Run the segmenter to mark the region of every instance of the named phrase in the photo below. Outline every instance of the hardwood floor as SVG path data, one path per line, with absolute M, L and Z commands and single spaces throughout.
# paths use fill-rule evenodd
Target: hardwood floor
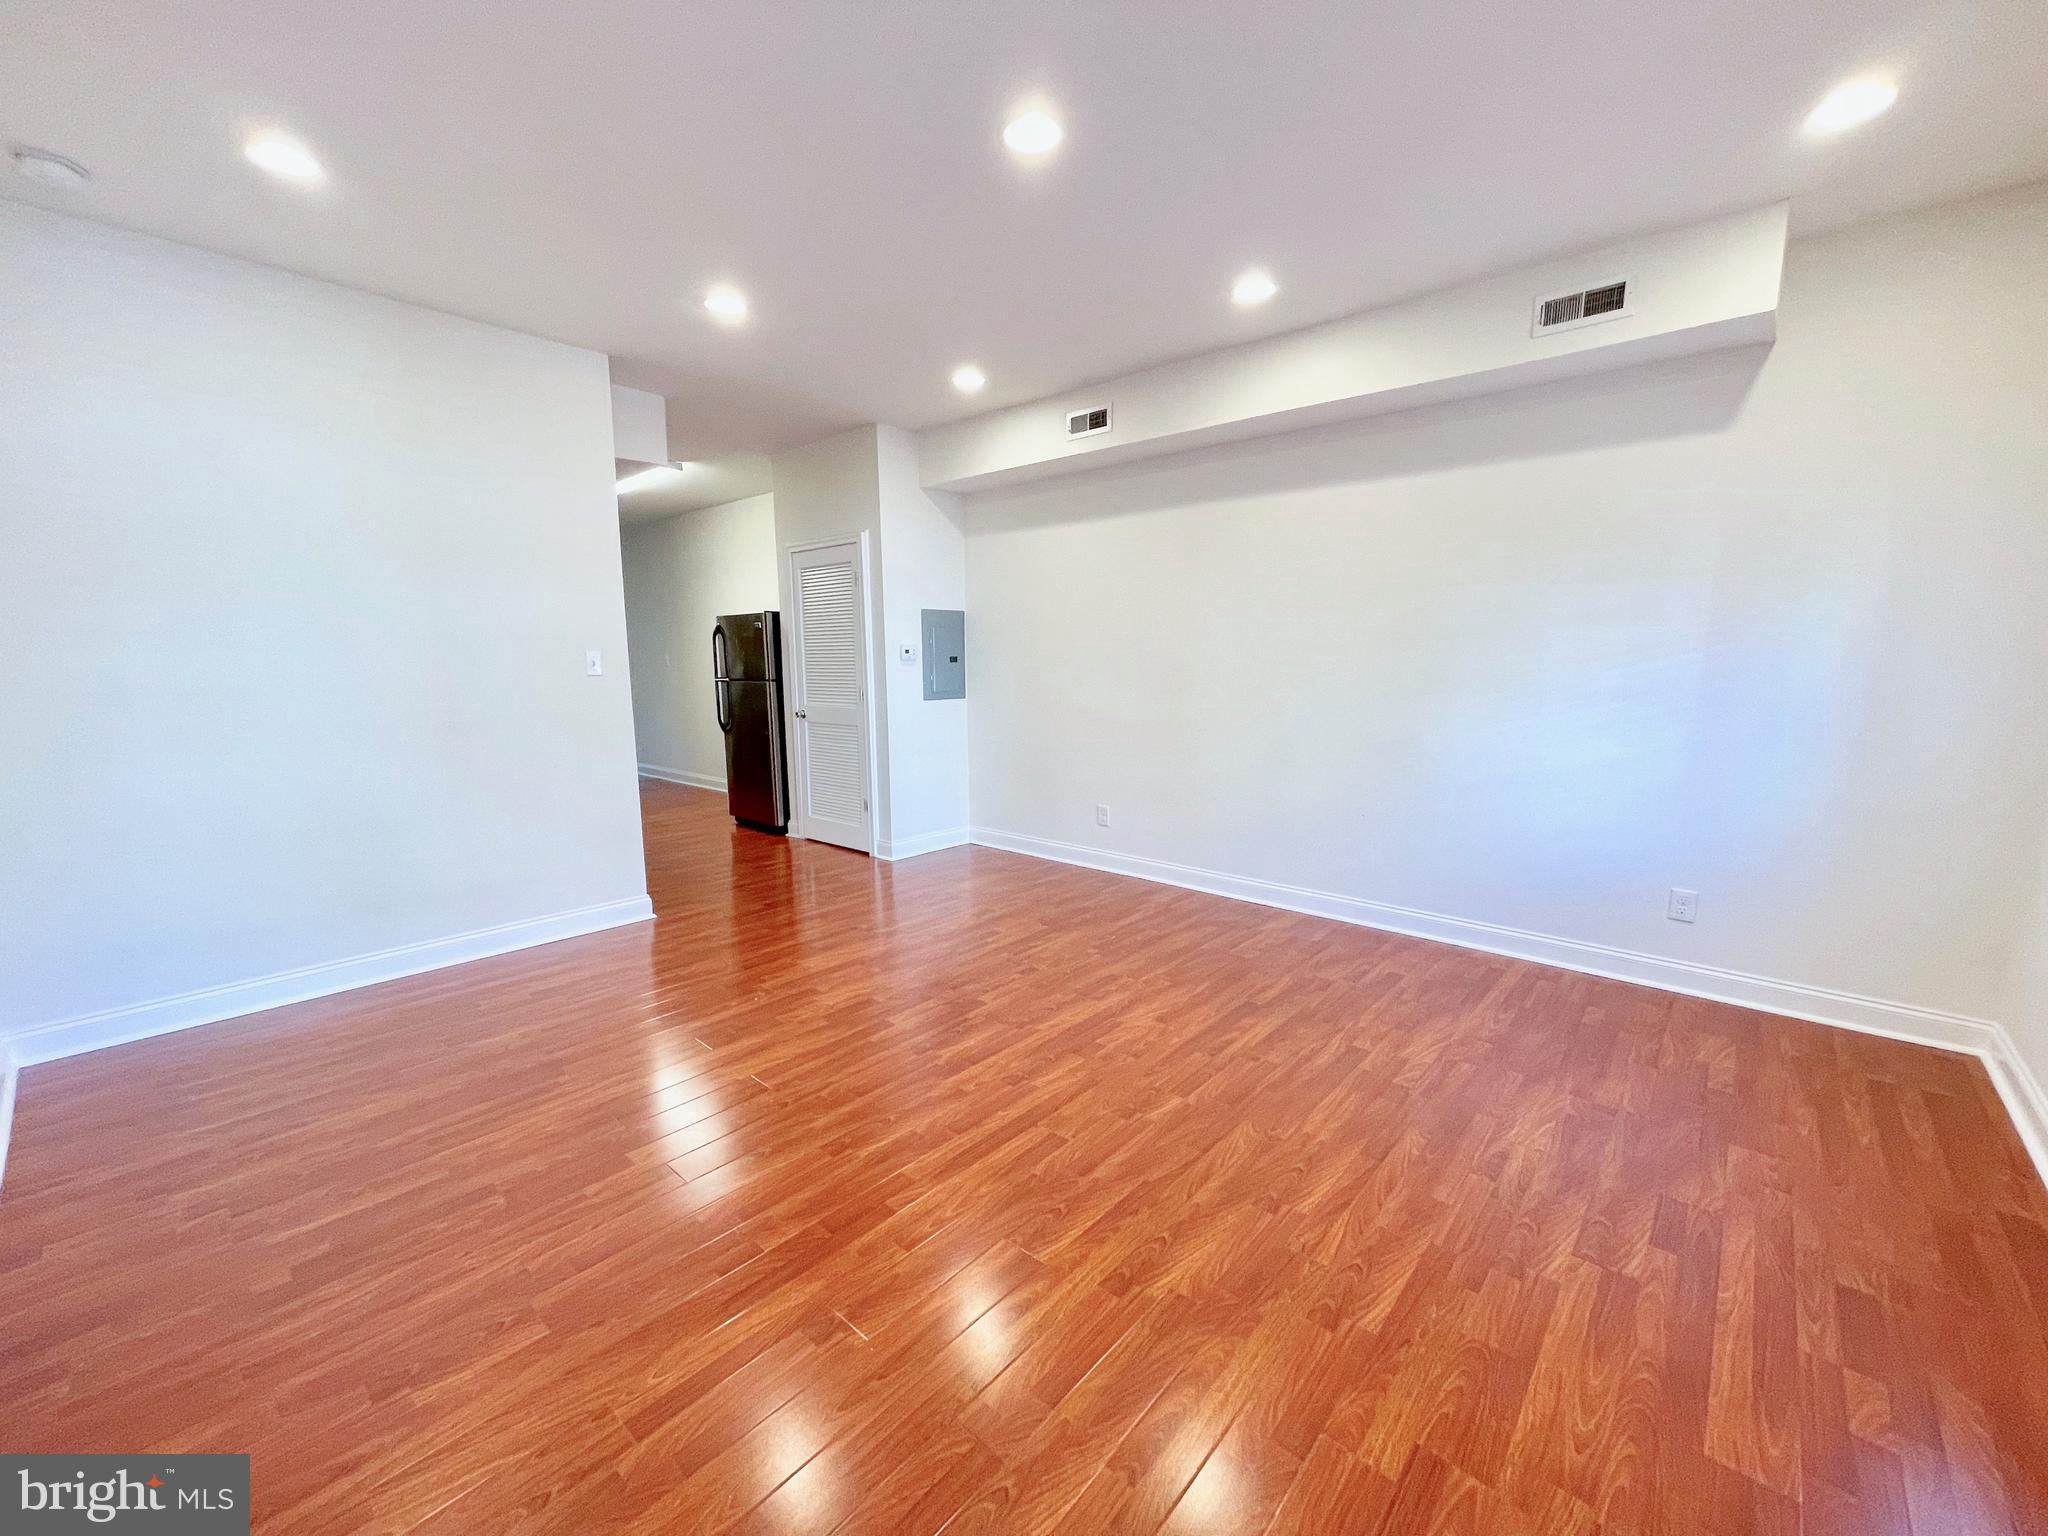
M 986 1532 L 2027 1533 L 2048 1530 L 2048 1200 L 1974 1060 L 976 848 L 891 865 L 733 830 L 718 796 L 655 782 L 644 787 L 657 921 L 28 1071 L 0 1220 L 0 1450 L 249 1450 L 260 1531 Z

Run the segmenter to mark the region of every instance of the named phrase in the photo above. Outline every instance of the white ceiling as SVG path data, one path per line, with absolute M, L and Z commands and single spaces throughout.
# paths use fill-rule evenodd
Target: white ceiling
M 649 521 L 767 493 L 772 487 L 769 459 L 759 455 L 736 455 L 717 460 L 689 462 L 681 466 L 678 474 L 653 485 L 619 495 L 618 502 L 621 523 L 630 524 Z M 650 466 L 620 459 L 614 465 L 621 480 Z
M 1453 0 L 1436 5 L 1145 0 L 750 0 L 743 4 L 535 0 L 0 0 L 0 137 L 62 151 L 94 171 L 89 191 L 69 198 L 8 175 L 7 194 L 606 351 L 619 381 L 668 394 L 677 458 L 775 450 L 866 419 L 919 427 L 1631 233 L 1794 194 L 1803 231 L 2048 173 L 2048 7 L 2039 0 L 1746 0 L 1648 6 L 1639 0 Z M 1799 119 L 1840 78 L 1873 69 L 1896 73 L 1903 95 L 1888 118 L 1825 146 L 1802 141 Z M 331 173 L 316 192 L 266 180 L 238 154 L 244 127 L 269 121 L 304 136 Z M 1069 137 L 1048 165 L 1019 166 L 998 142 L 1011 108 L 1037 94 L 1057 108 Z M 712 325 L 695 301 L 714 279 L 746 289 L 754 319 L 736 332 Z M 1280 279 L 1280 298 L 1248 314 L 1228 304 L 1230 280 L 1255 263 Z M 968 358 L 988 370 L 989 391 L 970 404 L 946 380 Z

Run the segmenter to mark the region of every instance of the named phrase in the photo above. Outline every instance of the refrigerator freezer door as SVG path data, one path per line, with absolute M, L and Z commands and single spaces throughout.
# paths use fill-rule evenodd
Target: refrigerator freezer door
M 714 669 L 734 680 L 777 680 L 780 674 L 775 613 L 768 612 L 719 617 L 714 632 Z

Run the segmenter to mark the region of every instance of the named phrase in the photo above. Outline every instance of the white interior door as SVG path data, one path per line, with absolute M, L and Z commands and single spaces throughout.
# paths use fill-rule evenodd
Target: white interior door
M 797 831 L 803 836 L 871 852 L 868 753 L 866 622 L 861 551 L 856 541 L 794 551 L 790 554 L 794 649 L 791 686 L 795 741 Z

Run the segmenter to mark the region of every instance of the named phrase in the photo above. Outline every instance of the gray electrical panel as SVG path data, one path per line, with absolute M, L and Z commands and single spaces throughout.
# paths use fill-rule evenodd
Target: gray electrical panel
M 965 699 L 964 638 L 964 611 L 924 609 L 922 613 L 923 677 L 923 696 L 925 700 Z

